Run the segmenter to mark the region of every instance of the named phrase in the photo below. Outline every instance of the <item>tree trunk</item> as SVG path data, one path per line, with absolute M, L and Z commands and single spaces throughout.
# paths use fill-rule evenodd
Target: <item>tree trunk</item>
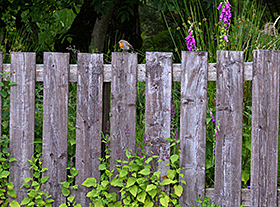
M 60 37 L 59 36 L 61 35 L 57 35 L 57 39 L 55 43 L 55 50 L 60 52 L 64 52 L 68 51 L 67 48 L 69 45 L 73 46 L 72 49 L 75 45 L 75 49 L 81 52 L 89 52 L 89 47 L 91 35 L 92 32 L 96 21 L 96 19 L 98 16 L 94 9 L 94 5 L 91 5 L 92 0 L 85 0 L 78 15 L 76 17 L 69 30 L 65 34 Z M 68 41 L 67 38 L 71 38 L 72 40 L 73 41 Z
M 96 52 L 104 52 L 104 46 L 105 36 L 106 36 L 109 24 L 110 21 L 114 10 L 114 7 L 108 9 L 108 13 L 106 16 L 104 15 L 99 19 L 97 19 L 92 33 L 91 36 L 91 42 L 89 47 L 91 52 L 95 51 Z

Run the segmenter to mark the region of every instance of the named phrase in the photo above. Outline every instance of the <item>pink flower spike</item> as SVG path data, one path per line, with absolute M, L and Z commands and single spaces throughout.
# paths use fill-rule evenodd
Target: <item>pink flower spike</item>
M 221 2 L 217 8 L 219 10 L 220 10 L 222 5 Z
M 228 38 L 226 34 L 223 38 L 224 38 L 226 42 L 228 42 Z

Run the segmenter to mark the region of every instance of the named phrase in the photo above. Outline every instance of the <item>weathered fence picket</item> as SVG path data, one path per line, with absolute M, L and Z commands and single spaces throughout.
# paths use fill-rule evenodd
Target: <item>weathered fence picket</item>
M 110 170 L 114 170 L 114 175 L 118 174 L 117 173 L 116 165 L 119 164 L 115 159 L 126 159 L 126 150 L 132 150 L 132 153 L 134 153 L 135 146 L 136 126 L 136 113 L 137 79 L 137 54 L 131 53 L 112 53 L 112 71 L 111 94 L 111 122 L 110 126 L 111 130 L 110 135 L 110 148 L 111 152 L 110 156 L 114 159 L 110 159 Z M 118 190 L 112 188 L 112 192 Z
M 161 176 L 167 175 L 168 167 L 163 166 L 167 163 L 166 158 L 168 159 L 170 155 L 169 147 L 170 143 L 164 139 L 170 137 L 171 115 L 171 108 L 172 86 L 172 53 L 146 52 L 146 88 L 145 95 L 146 93 L 145 106 L 145 137 L 147 144 L 145 147 L 148 154 L 154 153 L 152 154 L 157 155 L 165 161 L 158 163 L 154 162 L 153 166 L 155 166 L 155 171 L 161 171 Z
M 19 161 L 11 163 L 9 180 L 14 183 L 18 196 L 16 200 L 20 202 L 26 195 L 26 189 L 19 189 L 24 182 L 24 178 L 32 176 L 28 161 L 34 152 L 35 87 L 36 81 L 44 81 L 43 151 L 43 166 L 49 169 L 42 174 L 51 178 L 42 186 L 42 190 L 49 192 L 55 201 L 53 206 L 58 206 L 67 200 L 62 196 L 60 183 L 67 180 L 68 104 L 69 81 L 77 81 L 76 160 L 76 168 L 81 170 L 75 180 L 80 189 L 73 191 L 76 201 L 87 207 L 90 201 L 85 197 L 89 189 L 80 185 L 87 177 L 94 177 L 100 182 L 100 173 L 98 169 L 99 159 L 102 153 L 101 132 L 104 128 L 104 119 L 108 120 L 109 108 L 111 108 L 110 118 L 111 154 L 110 170 L 116 169 L 116 158 L 125 158 L 125 149 L 135 150 L 137 81 L 146 81 L 145 104 L 145 142 L 148 143 L 145 150 L 149 153 L 153 152 L 163 158 L 170 157 L 169 142 L 164 139 L 170 137 L 171 113 L 172 81 L 181 81 L 180 139 L 181 143 L 180 165 L 187 185 L 183 186 L 184 192 L 180 200 L 181 206 L 197 205 L 195 201 L 199 196 L 210 196 L 213 201 L 222 206 L 267 206 L 275 206 L 280 203 L 277 187 L 279 109 L 279 51 L 254 51 L 253 63 L 244 63 L 243 52 L 233 51 L 217 51 L 217 63 L 207 63 L 208 54 L 204 52 L 182 52 L 182 64 L 172 64 L 172 53 L 147 52 L 146 57 L 146 65 L 137 65 L 137 53 L 112 53 L 112 65 L 103 65 L 103 54 L 78 54 L 78 65 L 69 65 L 69 53 L 44 53 L 44 65 L 35 65 L 35 53 L 11 53 L 11 64 L 2 64 L 4 56 L 0 52 L 0 71 L 12 71 L 11 79 L 19 84 L 11 87 L 10 126 L 10 153 Z M 207 83 L 216 79 L 217 89 L 216 121 L 220 123 L 219 132 L 216 137 L 215 162 L 215 189 L 205 189 L 206 124 Z M 252 113 L 251 189 L 241 189 L 243 86 L 243 80 L 253 80 Z M 166 175 L 168 169 L 165 161 L 154 166 L 161 171 L 161 176 Z M 104 82 L 111 82 L 107 86 L 106 95 L 104 96 Z M 111 83 L 111 96 L 108 87 Z M 104 101 L 104 97 L 112 100 Z
M 19 189 L 24 182 L 24 178 L 28 177 L 32 177 L 32 171 L 28 169 L 31 167 L 28 161 L 32 156 L 34 152 L 34 133 L 35 111 L 35 79 L 36 53 L 11 53 L 11 68 L 13 72 L 11 78 L 12 81 L 17 83 L 19 85 L 11 86 L 10 91 L 10 152 L 17 160 L 17 162 L 12 162 L 10 166 L 10 173 L 9 181 L 14 183 L 14 188 L 17 193 L 17 198 L 16 200 L 20 202 L 26 195 L 26 189 Z
M 89 189 L 81 185 L 88 177 L 95 177 L 99 183 L 100 181 L 100 172 L 98 168 L 100 162 L 99 158 L 101 157 L 101 140 L 102 120 L 102 107 L 103 67 L 103 54 L 90 54 L 78 53 L 78 64 L 77 95 L 77 105 L 76 128 L 76 168 L 80 170 L 76 178 L 76 184 L 79 185 L 77 192 L 75 192 L 76 198 L 82 206 L 89 206 L 90 199 L 86 197 L 88 190 Z
M 241 171 L 242 149 L 242 137 L 243 105 L 243 78 L 244 64 L 243 52 L 235 51 L 217 51 L 217 89 L 216 96 L 216 118 L 219 122 L 220 126 L 219 127 L 220 131 L 216 137 L 215 172 L 215 203 L 224 207 L 232 207 L 239 206 L 241 202 Z
M 183 185 L 183 189 L 185 193 L 181 196 L 180 202 L 181 206 L 196 206 L 196 199 L 205 195 L 205 170 L 206 148 L 206 121 L 207 95 L 207 70 L 208 52 L 183 52 L 182 54 L 181 89 L 181 99 L 180 122 L 180 145 L 182 152 L 180 155 L 180 167 L 185 169 L 182 169 L 182 173 L 185 175 L 183 179 L 186 181 L 187 185 Z
M 279 51 L 254 51 L 253 56 L 253 77 L 252 100 L 252 134 L 251 157 L 251 207 L 264 206 L 277 206 L 277 182 L 278 160 L 279 110 L 279 65 L 280 63 L 279 58 L 280 54 Z
M 43 120 L 43 144 L 42 148 L 43 166 L 44 167 L 49 169 L 43 173 L 43 176 L 50 176 L 49 180 L 43 185 L 43 190 L 50 193 L 55 202 L 52 206 L 57 207 L 62 203 L 66 201 L 66 198 L 62 195 L 60 182 L 66 181 L 67 177 L 67 161 L 68 139 L 68 105 L 69 71 L 69 54 L 65 53 L 44 53 L 44 82 L 43 113 L 44 111 Z

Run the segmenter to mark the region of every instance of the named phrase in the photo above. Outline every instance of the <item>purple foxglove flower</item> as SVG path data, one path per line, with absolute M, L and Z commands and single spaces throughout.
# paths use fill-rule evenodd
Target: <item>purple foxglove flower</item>
M 250 189 L 250 186 L 247 186 L 248 189 Z
M 226 34 L 223 38 L 226 39 L 224 40 L 228 42 L 228 38 Z
M 218 133 L 219 132 L 215 131 L 215 134 L 218 135 Z
M 221 2 L 217 8 L 219 10 L 220 10 L 222 5 Z

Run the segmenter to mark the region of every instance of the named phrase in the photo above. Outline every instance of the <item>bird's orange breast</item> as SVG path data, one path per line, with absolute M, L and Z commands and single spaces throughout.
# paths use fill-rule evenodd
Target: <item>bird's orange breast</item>
M 124 48 L 124 43 L 120 42 L 119 43 L 120 48 Z

